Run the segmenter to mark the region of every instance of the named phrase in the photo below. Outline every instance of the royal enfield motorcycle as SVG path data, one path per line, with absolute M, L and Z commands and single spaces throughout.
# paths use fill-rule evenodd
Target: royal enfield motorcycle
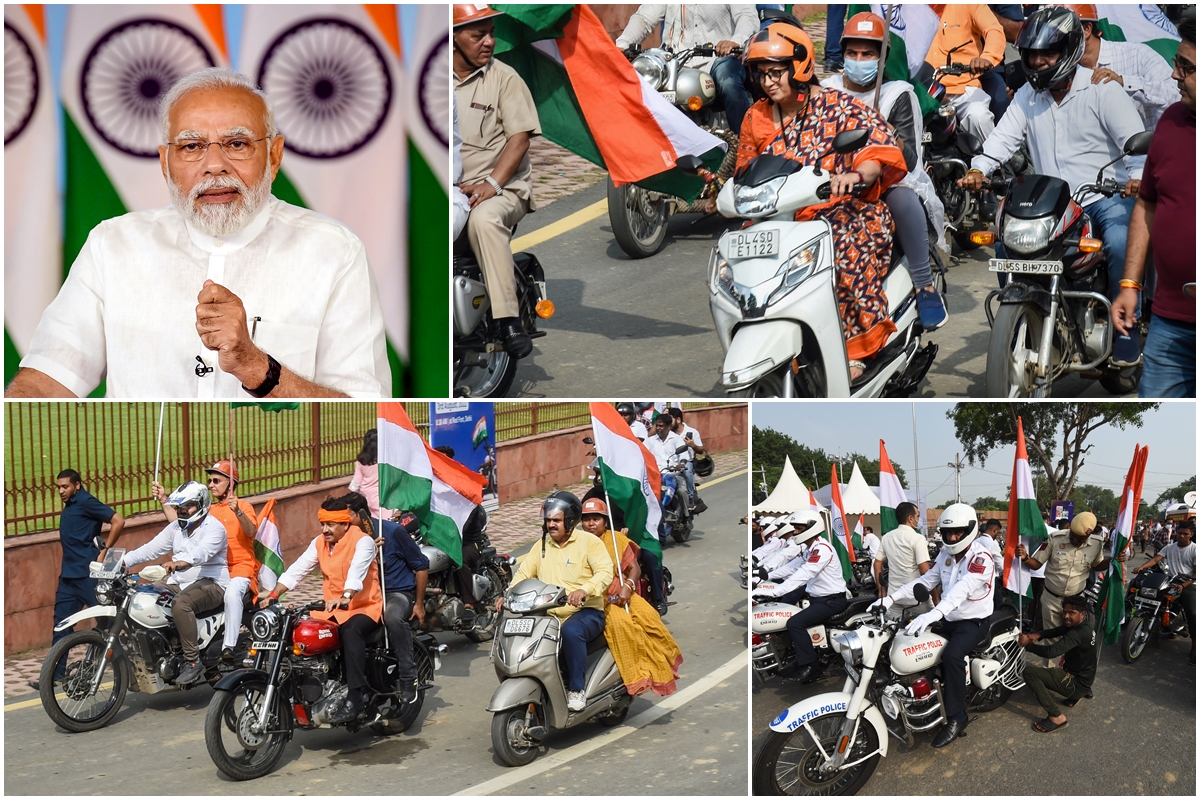
M 1121 368 L 1110 363 L 1115 334 L 1111 323 L 1108 266 L 1091 220 L 1081 205 L 1082 198 L 1093 193 L 1111 197 L 1122 190 L 1113 178 L 1104 178 L 1103 170 L 1124 156 L 1146 154 L 1153 134 L 1145 131 L 1132 136 L 1124 145 L 1124 152 L 1100 170 L 1094 183 L 1080 185 L 1073 194 L 1065 180 L 1042 175 L 1019 176 L 1010 183 L 992 181 L 997 193 L 1006 195 L 999 209 L 996 238 L 1004 244 L 1006 259 L 989 259 L 989 270 L 1009 275 L 1009 282 L 1001 290 L 989 292 L 984 304 L 991 330 L 986 369 L 987 397 L 1050 397 L 1053 381 L 1072 373 L 1099 380 L 1104 389 L 1113 394 L 1126 394 L 1137 388 L 1142 366 Z
M 588 645 L 584 687 L 586 705 L 582 711 L 574 712 L 567 708 L 567 686 L 560 662 L 560 620 L 548 611 L 566 604 L 567 590 L 531 578 L 522 581 L 510 589 L 505 599 L 503 624 L 492 645 L 491 658 L 500 683 L 486 709 L 493 717 L 491 735 L 494 752 L 507 766 L 522 766 L 534 760 L 542 743 L 552 730 L 561 730 L 592 720 L 611 728 L 624 721 L 633 699 L 628 693 L 604 637 L 600 635 Z
M 912 637 L 903 632 L 900 620 L 888 619 L 880 608 L 869 622 L 833 637 L 833 648 L 842 655 L 847 675 L 842 691 L 812 696 L 783 711 L 770 724 L 771 734 L 756 757 L 753 770 L 753 794 L 854 794 L 863 787 L 888 749 L 889 737 L 899 738 L 910 747 L 915 743 L 914 734 L 934 730 L 947 721 L 940 675 L 941 652 L 948 640 L 931 630 Z M 1003 705 L 1015 690 L 1023 687 L 1023 649 L 1018 646 L 1018 619 L 1014 608 L 1005 604 L 991 616 L 984 640 L 968 654 L 967 711 L 990 711 Z M 916 597 L 919 603 L 928 598 L 928 592 Z
M 323 599 L 298 607 L 285 607 L 277 602 L 255 612 L 251 620 L 253 666 L 233 672 L 218 681 L 207 711 L 204 728 L 206 747 L 216 767 L 234 781 L 263 777 L 274 768 L 297 727 L 309 730 L 324 727 L 338 727 L 329 720 L 346 699 L 349 690 L 337 622 L 311 618 L 308 612 L 325 609 Z M 417 631 L 413 633 L 413 656 L 417 674 L 416 697 L 412 703 L 403 702 L 394 651 L 386 640 L 386 630 L 382 624 L 367 640 L 365 706 L 357 718 L 342 724 L 351 734 L 366 726 L 379 735 L 397 734 L 409 728 L 420 713 L 426 689 L 431 688 L 443 648 L 431 635 Z
M 457 582 L 457 567 L 446 553 L 424 542 L 419 533 L 413 537 L 430 563 L 425 593 L 425 629 L 434 632 L 449 632 L 461 634 L 475 642 L 488 641 L 493 637 L 498 616 L 494 610 L 496 598 L 501 597 L 511 581 L 516 560 L 510 556 L 498 554 L 487 538 L 486 527 L 480 534 L 481 559 L 478 572 L 473 575 L 475 597 L 479 599 L 472 614 L 465 606 Z
M 121 562 L 125 549 L 108 549 L 104 562 L 92 562 L 88 575 L 97 580 L 96 595 L 97 603 L 61 621 L 54 631 L 65 630 L 89 618 L 101 625 L 98 629 L 73 632 L 54 645 L 45 658 L 40 675 L 40 700 L 47 714 L 59 726 L 70 732 L 91 731 L 105 726 L 118 713 L 128 690 L 150 694 L 192 688 L 175 682 L 184 667 L 182 649 L 172 613 L 176 590 L 139 582 L 160 580 L 168 574 L 162 566 L 144 567 L 139 574 L 127 574 Z M 223 607 L 196 617 L 198 641 L 205 682 L 215 682 L 221 674 L 221 653 L 225 621 Z M 240 635 L 235 651 L 235 665 L 245 656 L 247 635 Z
M 1121 634 L 1120 647 L 1121 656 L 1126 663 L 1132 664 L 1142 656 L 1147 642 L 1157 642 L 1161 636 L 1188 636 L 1188 626 L 1181 599 L 1182 589 L 1180 584 L 1184 578 L 1171 578 L 1157 565 L 1136 575 L 1128 586 L 1126 597 L 1127 619 Z

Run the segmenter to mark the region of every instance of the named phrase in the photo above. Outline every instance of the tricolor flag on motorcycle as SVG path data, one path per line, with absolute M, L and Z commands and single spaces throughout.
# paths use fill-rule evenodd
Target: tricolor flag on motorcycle
M 482 491 L 487 479 L 426 445 L 400 402 L 380 402 L 377 407 L 379 498 L 381 508 L 399 509 L 414 512 L 420 521 L 426 543 L 446 553 L 458 566 L 462 566 L 462 529 L 474 508 L 482 502 Z
M 1174 58 L 1181 38 L 1176 28 L 1156 4 L 1096 4 L 1102 38 L 1111 41 L 1135 42 L 1147 45 L 1169 62 Z
M 270 592 L 277 584 L 279 576 L 285 571 L 278 528 L 274 513 L 276 498 L 270 498 L 259 515 L 260 519 L 254 542 L 255 555 L 261 563 L 259 574 L 259 583 L 262 592 Z
M 911 76 L 916 74 L 923 64 L 939 25 L 939 18 L 929 5 L 913 3 L 897 3 L 892 5 L 888 51 L 884 72 L 885 80 L 902 80 L 913 86 L 922 114 L 935 110 L 939 104 L 928 93 L 928 87 L 912 80 Z M 848 17 L 867 10 L 881 18 L 885 18 L 885 7 L 881 4 L 855 4 L 848 7 L 847 12 Z M 848 37 L 852 32 L 846 31 Z
M 615 186 L 633 183 L 692 201 L 705 185 L 700 178 L 684 173 L 673 166 L 681 155 L 698 155 L 712 171 L 721 165 L 727 144 L 700 128 L 640 78 L 595 15 L 586 5 L 502 5 L 492 6 L 506 15 L 495 18 L 496 56 L 516 70 L 529 87 L 538 111 L 544 137 L 607 170 Z
M 896 510 L 899 504 L 907 501 L 907 496 L 888 458 L 884 441 L 880 439 L 880 457 L 879 488 L 880 512 L 880 536 L 886 535 L 890 531 L 895 529 L 899 526 Z
M 849 527 L 847 523 L 840 488 L 836 465 L 832 465 L 831 470 L 831 509 L 833 530 L 829 532 L 829 539 L 840 561 L 843 579 L 848 582 L 852 581 L 853 573 L 851 565 L 856 559 L 854 546 L 850 539 Z
M 1117 560 L 1120 555 L 1131 553 L 1132 534 L 1139 510 L 1146 463 L 1148 456 L 1148 447 L 1135 446 L 1134 457 L 1124 483 L 1117 519 L 1112 534 L 1109 553 L 1110 562 L 1107 575 L 1101 588 L 1104 643 L 1111 645 L 1118 641 L 1124 620 L 1125 598 L 1125 563 Z
M 661 557 L 661 544 L 658 538 L 658 530 L 661 519 L 661 478 L 655 458 L 633 434 L 629 426 L 610 403 L 589 402 L 596 453 L 599 462 L 601 478 L 609 501 L 622 511 L 630 540 Z
M 1022 535 L 1033 545 L 1047 538 L 1046 528 L 1038 508 L 1027 455 L 1022 420 L 1018 416 L 1017 423 L 1016 450 L 1007 521 L 1007 533 L 1004 551 L 1004 585 L 1006 590 L 1018 598 L 1021 603 L 1032 602 L 1033 598 L 1029 569 L 1014 555 Z

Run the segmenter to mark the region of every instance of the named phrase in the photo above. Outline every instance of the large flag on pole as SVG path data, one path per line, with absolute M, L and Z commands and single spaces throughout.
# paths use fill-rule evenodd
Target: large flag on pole
M 644 81 L 613 42 L 600 20 L 586 5 L 505 5 L 492 6 L 506 14 L 496 19 L 496 56 L 519 72 L 534 97 L 544 137 L 607 170 L 616 187 L 631 183 L 691 200 L 699 195 L 704 181 L 675 168 L 676 159 L 685 154 L 699 156 L 712 171 L 719 168 L 728 145 L 696 125 Z
M 863 547 L 862 538 L 864 534 L 863 517 L 861 513 L 858 517 L 853 534 L 853 544 L 856 549 L 860 549 Z
M 400 402 L 382 402 L 377 405 L 378 459 L 380 507 L 413 511 L 420 521 L 425 542 L 449 555 L 456 565 L 462 566 L 462 530 L 473 509 L 482 502 L 482 490 L 487 482 L 485 478 L 428 446 L 422 438 Z
M 275 588 L 279 577 L 285 570 L 280 541 L 280 536 L 274 513 L 276 498 L 271 498 L 261 511 L 258 529 L 255 537 L 254 548 L 256 556 L 261 563 L 259 574 L 259 583 L 262 591 L 268 592 Z
M 1032 602 L 1033 598 L 1029 569 L 1019 560 L 1015 558 L 1015 552 L 1020 536 L 1025 536 L 1032 543 L 1047 538 L 1046 527 L 1042 520 L 1038 507 L 1027 455 L 1022 420 L 1018 416 L 1017 425 L 1016 450 L 1007 521 L 1007 533 L 1004 551 L 1004 588 L 1015 596 L 1024 598 L 1022 602 Z
M 364 244 L 378 290 L 385 321 L 395 396 L 404 396 L 400 360 L 408 357 L 408 304 L 406 204 L 405 87 L 401 73 L 399 28 L 395 5 L 246 5 L 238 66 L 272 98 L 278 129 L 285 138 L 285 157 L 272 189 L 275 197 L 334 218 L 351 228 Z
M 907 501 L 907 496 L 888 458 L 884 441 L 880 439 L 880 448 L 879 496 L 880 504 L 880 537 L 895 529 L 899 526 L 896 510 L 899 504 Z
M 1111 560 L 1101 593 L 1103 600 L 1103 627 L 1105 644 L 1115 644 L 1119 639 L 1121 627 L 1124 621 L 1125 583 L 1125 563 L 1116 559 L 1123 554 L 1131 553 L 1132 535 L 1139 511 L 1146 463 L 1148 456 L 1148 447 L 1135 446 L 1134 457 L 1124 483 L 1117 519 L 1112 535 L 1108 556 Z
M 1156 4 L 1096 4 L 1099 20 L 1099 28 L 1104 39 L 1145 44 L 1169 62 L 1174 58 L 1181 38 L 1176 28 Z
M 906 3 L 896 3 L 891 6 L 890 30 L 887 59 L 884 69 L 885 80 L 902 80 L 913 86 L 922 114 L 927 113 L 937 108 L 937 102 L 929 95 L 928 87 L 914 81 L 912 77 L 921 68 L 940 23 L 938 16 L 928 4 Z M 848 7 L 848 17 L 864 11 L 870 11 L 881 18 L 886 16 L 886 4 L 855 4 Z
M 610 403 L 589 402 L 596 452 L 600 465 L 601 478 L 609 500 L 622 511 L 630 540 L 661 557 L 661 544 L 658 538 L 658 529 L 661 518 L 661 477 L 654 457 L 633 434 L 629 426 Z
M 4 246 L 5 384 L 14 376 L 44 310 L 57 294 L 62 278 L 60 226 L 61 208 L 56 177 L 58 170 L 59 117 L 47 51 L 44 7 L 39 4 L 7 4 L 4 8 L 5 30 L 5 114 L 4 167 L 5 207 Z
M 853 544 L 850 540 L 850 533 L 845 514 L 840 488 L 836 465 L 832 465 L 831 470 L 831 508 L 833 529 L 828 537 L 840 561 L 843 579 L 848 582 L 852 581 L 853 575 L 851 564 L 856 560 Z

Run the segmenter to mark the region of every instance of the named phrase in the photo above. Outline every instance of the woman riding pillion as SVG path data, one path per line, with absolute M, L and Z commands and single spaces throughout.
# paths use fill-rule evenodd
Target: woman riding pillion
M 896 327 L 887 314 L 888 304 L 882 287 L 889 265 L 894 222 L 881 197 L 884 190 L 906 177 L 905 160 L 882 116 L 846 94 L 812 84 L 814 69 L 813 43 L 807 33 L 793 26 L 777 22 L 751 38 L 746 53 L 746 65 L 767 96 L 753 105 L 743 121 L 737 161 L 739 171 L 758 155 L 769 153 L 830 170 L 831 200 L 797 212 L 797 221 L 820 219 L 828 222 L 832 229 L 835 260 L 838 265 L 837 297 L 847 348 L 852 382 L 866 369 L 863 360 L 876 354 Z M 833 154 L 831 145 L 838 132 L 859 129 L 871 131 L 867 145 L 848 155 Z M 849 193 L 860 183 L 866 187 L 857 198 Z

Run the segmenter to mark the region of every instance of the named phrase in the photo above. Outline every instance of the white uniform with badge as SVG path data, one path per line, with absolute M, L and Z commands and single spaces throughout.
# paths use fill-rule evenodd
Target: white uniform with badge
M 942 592 L 941 601 L 934 607 L 946 621 L 984 618 L 991 615 L 994 608 L 992 591 L 996 572 L 993 558 L 983 538 L 990 538 L 980 534 L 973 542 L 962 559 L 958 560 L 943 548 L 938 554 L 933 567 L 921 577 L 899 589 L 891 596 L 896 602 L 913 599 L 913 587 L 918 583 L 923 583 L 929 590 L 941 586 Z
M 832 545 L 822 538 L 817 537 L 804 553 L 803 560 L 784 582 L 764 593 L 777 597 L 782 596 L 804 585 L 809 596 L 821 597 L 846 593 L 846 583 L 842 574 L 841 563 Z

